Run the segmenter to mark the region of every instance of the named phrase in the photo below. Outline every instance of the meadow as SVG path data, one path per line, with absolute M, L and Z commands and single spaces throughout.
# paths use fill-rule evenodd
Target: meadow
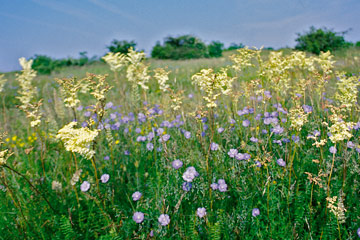
M 144 54 L 131 50 L 127 55 L 110 53 L 104 57 L 105 63 L 98 63 L 87 66 L 64 68 L 49 75 L 38 75 L 31 67 L 31 62 L 21 58 L 22 71 L 0 75 L 1 116 L 0 121 L 0 239 L 356 239 L 360 237 L 360 145 L 359 92 L 360 49 L 353 48 L 333 53 L 322 53 L 318 56 L 285 49 L 281 51 L 242 48 L 236 51 L 226 52 L 222 58 L 179 61 L 146 59 Z

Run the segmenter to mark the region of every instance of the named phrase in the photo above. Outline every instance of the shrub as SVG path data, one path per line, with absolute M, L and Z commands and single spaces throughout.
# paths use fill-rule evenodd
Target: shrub
M 111 43 L 111 45 L 106 48 L 111 52 L 115 53 L 119 52 L 125 54 L 129 53 L 128 52 L 128 49 L 131 47 L 135 50 L 137 43 L 134 41 L 133 40 L 129 42 L 126 40 L 119 41 L 119 40 L 114 39 Z
M 224 47 L 224 44 L 218 41 L 212 41 L 211 44 L 208 45 L 208 50 L 210 58 L 211 57 L 220 57 L 222 56 L 222 52 Z
M 326 28 L 321 28 L 317 29 L 312 26 L 309 31 L 303 34 L 297 33 L 298 37 L 294 40 L 298 43 L 294 48 L 298 50 L 311 52 L 315 54 L 320 54 L 320 52 L 332 51 L 347 47 L 351 45 L 351 43 L 345 41 L 344 36 L 347 32 L 347 31 L 340 33 L 335 32 Z
M 235 43 L 231 43 L 229 47 L 228 46 L 227 50 L 233 50 L 240 49 L 245 47 L 246 46 L 241 43 L 237 44 Z
M 164 39 L 164 44 L 162 45 L 158 41 L 152 50 L 151 55 L 153 58 L 164 59 L 172 59 L 176 60 L 181 59 L 187 59 L 198 58 L 209 57 L 208 49 L 205 43 L 198 38 L 194 36 L 190 35 L 185 35 L 177 37 L 172 37 L 170 36 Z

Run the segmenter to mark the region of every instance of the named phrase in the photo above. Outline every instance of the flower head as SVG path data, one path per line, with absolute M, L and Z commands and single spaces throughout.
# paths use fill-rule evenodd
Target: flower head
M 178 169 L 182 167 L 183 166 L 183 162 L 177 159 L 172 162 L 172 167 L 177 170 Z
M 137 201 L 141 198 L 142 194 L 138 191 L 137 191 L 133 193 L 132 196 L 133 201 Z
M 91 185 L 90 184 L 88 181 L 84 181 L 81 185 L 80 188 L 82 192 L 87 192 L 90 188 Z
M 254 217 L 258 217 L 256 216 L 260 215 L 260 210 L 258 208 L 254 208 L 252 211 L 252 216 Z
M 103 174 L 100 179 L 102 183 L 107 183 L 110 177 L 110 175 L 108 174 Z
M 161 214 L 158 219 L 158 222 L 163 226 L 165 226 L 169 224 L 170 223 L 170 219 L 169 215 L 165 214 Z
M 276 161 L 279 166 L 284 167 L 286 166 L 286 162 L 281 158 Z
M 206 210 L 203 206 L 202 208 L 198 208 L 196 213 L 198 217 L 203 218 L 205 215 L 206 217 Z
M 133 220 L 137 223 L 142 223 L 144 219 L 144 213 L 140 212 L 135 212 L 133 216 Z

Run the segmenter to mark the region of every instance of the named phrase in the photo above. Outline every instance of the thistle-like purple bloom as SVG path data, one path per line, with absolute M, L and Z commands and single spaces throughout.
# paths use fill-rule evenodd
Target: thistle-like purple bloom
M 158 222 L 163 226 L 165 226 L 169 224 L 170 223 L 170 219 L 169 215 L 165 214 L 161 214 L 158 219 Z
M 88 181 L 85 181 L 81 184 L 80 189 L 82 192 L 87 192 L 90 188 L 91 185 L 90 184 Z
M 335 146 L 331 146 L 329 150 L 331 152 L 329 153 L 336 154 L 337 150 Z
M 133 201 L 137 201 L 141 198 L 142 194 L 138 191 L 137 191 L 133 193 L 132 196 Z
M 144 219 L 144 213 L 140 212 L 135 212 L 133 216 L 133 220 L 137 223 L 142 223 Z
M 103 174 L 100 179 L 102 183 L 107 183 L 109 181 L 110 175 L 108 174 Z
M 286 166 L 286 162 L 281 158 L 276 161 L 279 166 L 284 167 Z
M 256 216 L 260 215 L 260 210 L 258 208 L 254 208 L 252 211 L 252 216 L 254 217 L 258 217 Z
M 183 162 L 177 159 L 172 162 L 172 167 L 177 170 L 178 169 L 182 167 L 183 166 Z
M 206 210 L 203 206 L 202 208 L 198 208 L 196 213 L 198 217 L 202 218 L 206 216 Z

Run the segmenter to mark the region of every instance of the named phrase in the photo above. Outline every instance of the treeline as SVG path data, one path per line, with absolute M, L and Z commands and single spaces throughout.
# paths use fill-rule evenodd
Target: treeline
M 169 36 L 165 38 L 163 43 L 157 42 L 155 46 L 152 48 L 151 57 L 157 59 L 170 59 L 175 60 L 201 58 L 214 58 L 222 56 L 223 51 L 239 49 L 245 47 L 242 43 L 232 43 L 229 47 L 225 48 L 223 43 L 219 41 L 213 41 L 207 44 L 196 36 L 190 35 L 182 35 L 177 37 Z M 346 41 L 344 35 L 350 31 L 336 32 L 331 29 L 310 27 L 309 31 L 302 33 L 297 33 L 296 45 L 294 49 L 318 54 L 322 51 L 334 51 L 354 46 L 360 47 L 360 41 L 354 43 Z M 80 57 L 78 58 L 54 59 L 50 57 L 42 55 L 36 55 L 32 58 L 34 61 L 32 68 L 42 74 L 49 74 L 53 71 L 66 66 L 81 66 L 91 64 L 95 62 L 102 61 L 100 57 L 95 56 L 91 58 L 87 57 L 87 52 L 80 52 Z M 116 53 L 117 52 L 126 54 L 130 47 L 137 49 L 137 44 L 134 40 L 130 41 L 124 40 L 113 40 L 109 46 L 107 46 L 108 51 Z M 273 50 L 273 48 L 269 47 L 267 49 Z

